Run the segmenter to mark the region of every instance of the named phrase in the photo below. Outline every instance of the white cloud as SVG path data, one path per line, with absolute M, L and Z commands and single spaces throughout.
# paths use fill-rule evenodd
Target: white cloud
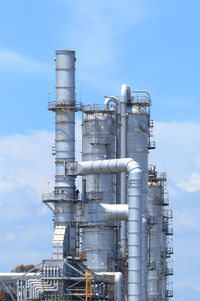
M 194 285 L 192 286 L 193 290 L 196 290 L 194 291 L 200 292 L 200 284 L 196 284 L 198 285 Z
M 43 208 L 39 208 L 37 211 L 38 216 L 42 217 L 43 216 L 47 214 L 49 210 L 49 208 L 45 207 L 41 207 Z
M 187 191 L 195 191 L 200 190 L 200 187 L 198 183 L 198 176 L 200 169 L 196 162 L 200 155 L 200 124 L 196 123 L 179 122 L 167 123 L 159 122 L 155 122 L 154 133 L 155 138 L 157 147 L 155 151 L 151 151 L 150 156 L 150 160 L 151 164 L 156 164 L 161 172 L 167 168 L 167 172 L 169 180 L 182 189 L 187 186 Z M 191 188 L 189 188 L 189 184 L 193 184 Z M 187 177 L 190 181 L 186 181 Z
M 51 155 L 50 147 L 53 143 L 53 134 L 45 131 L 41 131 L 39 132 L 33 132 L 29 134 L 25 135 L 17 134 L 11 136 L 5 137 L 0 137 L 0 193 L 10 192 L 19 189 L 24 189 L 25 187 L 33 189 L 39 196 L 47 190 L 48 180 L 52 181 L 53 163 L 53 159 Z
M 182 288 L 190 286 L 192 286 L 192 283 L 188 282 L 175 282 L 174 284 L 174 288 Z
M 63 37 L 67 37 L 65 42 L 68 48 L 76 49 L 78 56 L 77 62 L 79 73 L 79 77 L 84 81 L 94 84 L 96 88 L 103 88 L 105 89 L 112 84 L 113 75 L 111 77 L 111 68 L 114 73 L 120 73 L 119 68 L 123 68 L 120 62 L 120 57 L 125 55 L 128 46 L 129 51 L 135 46 L 133 38 L 130 34 L 130 30 L 140 25 L 147 19 L 151 18 L 155 13 L 153 1 L 143 3 L 137 0 L 124 0 L 123 4 L 119 1 L 114 0 L 106 1 L 105 0 L 99 1 L 86 0 L 86 1 L 77 0 L 75 1 L 61 1 L 62 5 L 68 8 L 70 7 L 70 15 L 66 9 L 66 24 L 64 21 L 60 27 L 60 39 L 63 45 Z
M 0 137 L 0 226 L 2 233 L 7 233 L 1 237 L 1 253 L 0 266 L 4 271 L 12 269 L 15 265 L 21 262 L 28 262 L 39 263 L 44 258 L 48 258 L 51 253 L 53 226 L 51 217 L 52 213 L 42 202 L 41 198 L 41 194 L 54 190 L 54 161 L 55 157 L 51 155 L 51 148 L 54 143 L 54 133 L 43 131 L 35 131 L 25 135 L 21 134 L 16 134 L 9 136 Z M 77 160 L 81 160 L 81 120 L 77 119 L 76 122 L 77 129 L 76 133 L 77 147 Z
M 11 70 L 19 72 L 19 71 L 27 73 L 37 73 L 45 70 L 46 68 L 45 64 L 36 60 L 35 59 L 21 54 L 5 48 L 0 47 L 0 69 L 3 70 Z
M 200 174 L 195 172 L 191 174 L 188 180 L 180 181 L 182 182 L 178 183 L 178 186 L 185 190 L 185 191 L 189 192 L 193 192 L 200 191 Z
M 0 183 L 0 189 L 1 193 L 8 192 L 14 189 L 15 186 L 13 182 L 5 181 L 3 179 Z
M 192 230 L 198 231 L 199 228 L 200 230 L 200 222 L 198 214 L 194 211 L 189 208 L 185 209 L 185 208 L 181 210 L 176 210 L 174 215 L 175 223 L 175 229 L 176 231 Z
M 9 241 L 13 241 L 15 238 L 15 233 L 14 232 L 10 232 L 6 234 L 6 239 Z
M 200 166 L 200 154 L 198 155 L 197 155 L 195 159 L 198 166 L 199 168 Z

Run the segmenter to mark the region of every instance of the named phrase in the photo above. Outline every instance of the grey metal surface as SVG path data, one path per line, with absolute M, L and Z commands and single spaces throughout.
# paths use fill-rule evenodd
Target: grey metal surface
M 147 210 L 147 204 L 148 182 L 148 157 L 149 135 L 149 117 L 149 103 L 139 102 L 139 98 L 135 103 L 133 98 L 133 101 L 127 105 L 127 156 L 132 158 L 139 163 L 141 168 L 143 172 L 143 191 L 142 210 L 143 214 L 142 233 L 142 246 L 143 244 L 142 253 L 142 289 L 142 301 L 146 301 L 147 281 L 147 230 L 146 222 Z
M 109 96 L 108 98 L 107 96 L 104 102 L 104 104 L 105 110 L 109 110 L 109 104 L 112 102 L 114 102 L 117 109 L 116 111 L 118 112 L 119 102 L 117 98 L 113 96 Z
M 88 202 L 87 207 L 90 212 L 90 220 L 94 221 L 88 226 L 89 219 L 82 225 L 83 231 L 83 251 L 86 252 L 87 266 L 94 271 L 113 271 L 115 266 L 114 257 L 115 259 L 115 228 L 114 230 L 115 223 L 110 221 L 98 223 L 98 206 L 100 203 L 106 203 L 115 204 L 115 175 L 110 174 L 104 175 L 98 174 L 100 175 L 87 175 L 83 177 L 83 181 L 85 193 L 85 198 Z M 94 112 L 86 115 L 83 121 L 83 145 L 82 149 L 83 151 L 82 156 L 83 160 L 100 160 L 104 159 L 115 158 L 115 146 L 116 124 L 113 112 L 103 113 Z
M 118 146 L 120 150 L 119 153 L 120 153 L 120 157 L 123 158 L 129 157 L 127 153 L 127 102 L 131 100 L 131 92 L 130 87 L 125 84 L 124 83 L 121 87 L 120 96 L 120 116 L 121 120 L 120 137 L 120 145 Z M 120 238 L 121 250 L 121 254 L 124 258 L 127 248 L 127 225 L 126 221 L 122 221 L 121 224 Z M 127 202 L 127 188 L 126 175 L 125 173 L 121 173 L 120 178 L 120 198 L 121 204 L 126 204 Z
M 73 209 L 74 207 L 73 201 L 75 200 L 75 177 L 66 175 L 65 172 L 65 167 L 66 163 L 75 160 L 75 109 L 74 111 L 75 103 L 75 51 L 70 51 L 60 50 L 56 52 L 56 103 L 53 109 L 55 112 L 55 166 L 56 164 L 55 173 L 54 204 L 55 211 L 54 218 L 55 226 L 65 226 L 67 233 L 65 236 L 68 241 L 63 241 L 63 248 L 64 246 L 63 254 L 68 255 L 74 255 L 75 251 L 75 230 Z M 53 254 L 56 258 L 60 256 L 55 254 L 55 246 Z
M 112 220 L 116 220 L 114 221 L 121 220 L 128 220 L 128 204 L 107 204 L 101 203 L 103 204 L 100 204 L 105 213 L 104 212 L 105 218 L 104 216 L 102 220 L 108 220 L 106 221 Z
M 85 263 L 90 270 L 97 271 L 101 272 L 102 271 L 112 270 L 114 265 L 114 236 L 112 230 L 108 227 L 93 226 L 88 224 L 88 227 L 84 227 L 83 236 L 83 249 L 86 254 L 86 259 L 87 259 L 86 263 Z
M 155 299 L 156 301 L 161 299 L 161 291 L 160 291 L 162 275 L 162 253 L 163 249 L 162 242 L 162 206 L 157 204 L 156 200 L 162 197 L 163 192 L 160 183 L 151 182 L 149 184 L 148 203 L 148 211 L 150 218 L 149 222 L 148 243 L 148 256 L 147 287 L 147 294 L 149 299 Z
M 167 238 L 168 233 L 171 233 L 171 223 L 168 221 L 171 220 L 173 215 L 171 210 L 164 210 L 162 207 L 166 205 L 165 196 L 166 190 L 165 186 L 166 176 L 164 175 L 158 175 L 155 169 L 150 169 L 149 177 L 148 198 L 147 207 L 149 215 L 149 219 L 148 244 L 148 265 L 149 267 L 147 273 L 147 291 L 149 300 L 162 301 L 166 301 L 167 290 L 167 284 L 169 281 L 169 277 L 172 273 L 172 268 L 169 260 L 173 252 L 173 247 Z M 171 287 L 168 291 L 172 292 Z
M 95 274 L 99 275 L 114 276 L 115 285 L 114 286 L 114 300 L 117 301 L 121 301 L 122 299 L 122 289 L 123 291 L 122 284 L 122 280 L 123 276 L 121 272 L 101 272 L 103 273 L 99 272 L 101 273 L 97 273 Z

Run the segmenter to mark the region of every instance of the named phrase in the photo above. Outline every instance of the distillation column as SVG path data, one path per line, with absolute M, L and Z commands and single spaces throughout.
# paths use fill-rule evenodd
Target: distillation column
M 146 277 L 147 269 L 147 225 L 146 221 L 147 211 L 147 204 L 148 182 L 148 159 L 150 120 L 150 114 L 149 110 L 150 106 L 150 98 L 142 95 L 138 96 L 137 95 L 133 97 L 133 100 L 127 103 L 127 157 L 130 157 L 140 164 L 140 166 L 143 172 L 143 186 L 142 209 L 143 218 L 142 227 L 142 284 L 142 301 L 146 301 L 147 279 L 147 275 Z
M 86 203 L 85 205 L 86 223 L 83 224 L 83 251 L 86 252 L 86 264 L 89 269 L 99 272 L 114 271 L 115 263 L 115 222 L 111 221 L 97 223 L 99 213 L 97 208 L 99 203 L 115 204 L 115 175 L 111 174 L 98 174 L 96 175 L 87 175 L 83 177 L 83 188 Z M 87 112 L 87 113 L 83 121 L 83 152 L 82 157 L 84 161 L 102 160 L 115 158 L 115 146 L 116 124 L 113 111 L 107 111 L 102 112 L 94 111 Z

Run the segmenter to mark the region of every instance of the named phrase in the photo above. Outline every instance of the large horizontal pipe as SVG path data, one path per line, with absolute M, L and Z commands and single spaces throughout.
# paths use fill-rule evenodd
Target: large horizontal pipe
M 128 220 L 128 204 L 113 204 L 107 203 L 109 204 L 103 203 L 97 203 L 96 205 L 96 209 L 98 213 L 97 217 L 96 215 L 95 224 L 96 222 L 115 221 Z M 75 205 L 75 211 L 76 213 L 75 218 L 77 222 L 85 222 L 87 219 L 87 222 L 93 223 L 94 221 L 92 217 L 90 220 L 90 214 L 88 214 L 90 210 L 89 208 L 90 204 L 88 203 L 83 203 L 85 204 L 81 204 L 81 208 L 79 203 L 76 207 Z M 87 217 L 86 217 L 80 213 L 80 209 L 82 213 L 82 206 L 84 206 L 84 212 L 86 213 Z
M 137 162 L 135 161 L 131 158 L 123 158 L 119 159 L 101 160 L 92 161 L 89 161 L 77 162 L 77 175 L 99 174 L 109 174 L 123 172 L 131 173 L 132 175 L 131 171 L 137 170 L 141 172 L 142 172 Z M 130 178 L 130 173 L 129 176 Z
M 9 272 L 11 273 L 7 272 L 9 273 L 0 273 L 0 279 L 3 278 L 29 278 L 33 276 L 37 277 L 41 276 L 41 273 L 40 272 L 36 273 L 15 273 Z
M 106 174 L 122 172 L 128 172 L 128 183 L 127 187 L 128 191 L 128 206 L 129 210 L 128 223 L 128 301 L 141 301 L 141 283 L 142 273 L 141 269 L 142 259 L 141 261 L 142 251 L 141 237 L 142 227 L 142 171 L 139 166 L 137 162 L 130 158 L 125 158 L 121 159 L 102 160 L 92 161 L 77 162 L 77 175 L 100 174 L 104 173 Z
M 101 203 L 100 205 L 104 211 L 105 218 L 104 216 L 102 219 L 102 221 L 106 221 L 115 220 L 113 221 L 120 220 L 128 220 L 128 204 L 109 204 Z

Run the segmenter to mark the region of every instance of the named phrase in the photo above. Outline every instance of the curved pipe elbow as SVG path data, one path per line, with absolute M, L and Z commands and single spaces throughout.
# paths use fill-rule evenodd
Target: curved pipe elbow
M 108 97 L 107 96 L 104 102 L 104 109 L 107 110 L 109 109 L 109 104 L 110 102 L 114 102 L 117 108 L 119 104 L 119 103 L 118 99 L 116 97 L 112 96 Z
M 77 175 L 101 174 L 108 174 L 120 172 L 125 172 L 129 173 L 133 170 L 137 169 L 141 171 L 140 165 L 135 161 L 131 158 L 122 158 L 118 159 L 100 160 L 92 161 L 88 161 L 78 162 L 77 165 Z
M 130 87 L 126 84 L 124 84 L 121 86 L 120 97 L 120 103 L 127 103 L 128 100 L 131 100 L 131 91 Z

